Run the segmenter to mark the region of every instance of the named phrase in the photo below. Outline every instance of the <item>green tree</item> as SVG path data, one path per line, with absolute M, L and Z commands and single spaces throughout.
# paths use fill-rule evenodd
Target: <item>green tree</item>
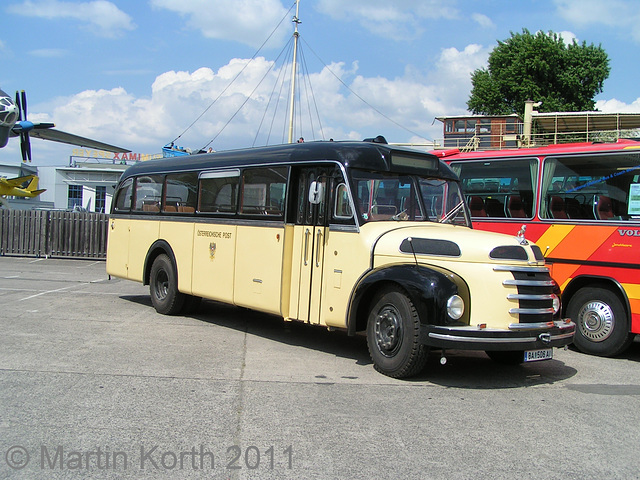
M 595 110 L 594 96 L 602 91 L 604 81 L 610 73 L 609 60 L 608 56 L 601 46 L 587 45 L 585 41 L 580 44 L 574 40 L 567 46 L 558 34 L 538 32 L 534 35 L 524 28 L 522 33 L 518 34 L 511 33 L 511 38 L 505 41 L 500 41 L 489 56 L 488 67 L 475 70 L 472 74 L 472 90 L 467 105 L 473 114 L 498 115 L 517 113 L 523 114 L 525 100 L 542 101 L 542 106 L 537 110 L 542 112 L 563 111 L 584 111 Z

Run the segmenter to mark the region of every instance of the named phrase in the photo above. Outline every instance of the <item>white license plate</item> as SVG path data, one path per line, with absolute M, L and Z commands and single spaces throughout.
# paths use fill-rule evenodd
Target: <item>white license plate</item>
M 524 362 L 529 362 L 545 360 L 552 359 L 553 357 L 553 348 L 545 349 L 527 351 L 524 352 Z

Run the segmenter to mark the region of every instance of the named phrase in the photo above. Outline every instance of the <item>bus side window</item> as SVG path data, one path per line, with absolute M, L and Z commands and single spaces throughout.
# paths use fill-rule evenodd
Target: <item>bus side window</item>
M 243 171 L 243 177 L 240 206 L 240 213 L 254 215 L 256 214 L 282 217 L 284 213 L 284 202 L 286 190 L 287 172 L 287 167 L 267 167 L 263 168 L 247 169 Z
M 131 209 L 132 200 L 133 184 L 133 179 L 129 177 L 122 185 L 118 190 L 115 197 L 114 210 L 119 212 L 128 211 Z
M 160 211 L 161 200 L 164 181 L 164 175 L 148 175 L 144 176 L 136 177 L 135 190 L 134 210 L 149 213 L 156 213 Z
M 236 214 L 238 186 L 240 173 L 239 169 L 211 172 L 205 172 L 200 175 L 200 183 L 198 207 L 198 212 L 209 213 Z
M 511 159 L 491 161 L 484 160 L 469 162 L 452 162 L 451 167 L 461 178 L 464 191 L 469 198 L 473 197 L 478 205 L 481 199 L 485 208 L 473 209 L 472 217 L 489 217 L 532 218 L 535 201 L 535 190 L 533 186 L 537 184 L 537 159 Z
M 188 172 L 190 173 L 169 174 L 166 178 L 164 202 L 162 208 L 163 212 L 174 213 L 194 213 L 197 202 L 197 186 L 198 176 L 196 172 Z
M 334 214 L 334 218 L 343 220 L 352 218 L 353 214 L 349 198 L 348 188 L 345 183 L 340 183 L 336 188 L 335 199 Z

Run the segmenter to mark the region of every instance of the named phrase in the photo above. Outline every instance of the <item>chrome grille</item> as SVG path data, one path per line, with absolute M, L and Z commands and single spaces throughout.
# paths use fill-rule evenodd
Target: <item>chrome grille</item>
M 509 291 L 506 298 L 511 301 L 517 301 L 517 305 L 510 309 L 509 313 L 518 315 L 520 323 L 535 323 L 552 321 L 554 313 L 553 304 L 553 291 L 554 283 L 551 278 L 547 267 L 521 266 L 496 266 L 493 271 L 508 271 L 512 273 L 513 279 L 504 279 L 503 284 Z

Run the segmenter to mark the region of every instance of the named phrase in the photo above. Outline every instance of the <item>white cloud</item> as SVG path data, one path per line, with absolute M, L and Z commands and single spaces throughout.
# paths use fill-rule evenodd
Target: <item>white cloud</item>
M 281 45 L 286 37 L 291 35 L 293 31 L 290 22 L 290 18 L 284 18 L 287 12 L 279 0 L 150 0 L 151 6 L 172 11 L 186 18 L 188 26 L 201 31 L 202 35 L 209 38 L 237 41 L 253 47 L 258 47 L 266 40 L 281 20 L 286 27 L 279 28 L 271 40 L 272 44 Z M 292 10 L 291 17 L 296 13 Z
M 416 37 L 424 31 L 424 20 L 451 19 L 457 17 L 458 11 L 450 5 L 456 2 L 443 2 L 439 0 L 396 0 L 392 2 L 385 0 L 319 0 L 316 9 L 336 20 L 357 21 L 365 28 L 375 35 L 400 41 Z
M 578 39 L 577 37 L 573 32 L 567 31 L 556 32 L 563 40 L 565 44 L 565 45 L 569 45 L 573 43 L 574 39 L 577 43 Z
M 600 100 L 596 101 L 595 106 L 596 109 L 605 113 L 640 113 L 640 98 L 638 98 L 630 104 L 627 104 L 614 98 L 609 100 Z
M 640 42 L 640 33 L 637 28 L 637 25 L 640 21 L 640 13 L 638 10 L 638 4 L 636 0 L 609 0 L 605 2 L 601 0 L 554 0 L 557 10 L 559 16 L 568 22 L 579 26 L 602 25 L 618 30 L 623 35 L 630 35 L 636 42 Z
M 51 19 L 69 18 L 79 20 L 81 28 L 105 37 L 117 37 L 128 31 L 137 28 L 130 17 L 110 1 L 102 0 L 96 0 L 88 2 L 76 2 L 53 0 L 25 0 L 21 5 L 10 5 L 7 9 L 10 13 L 27 16 Z
M 70 53 L 66 50 L 62 49 L 47 48 L 49 49 L 40 49 L 29 51 L 29 55 L 37 57 L 46 58 L 59 58 L 67 56 Z
M 477 13 L 473 13 L 471 17 L 477 23 L 483 28 L 490 29 L 494 29 L 497 27 L 496 26 L 492 20 L 487 16 L 483 14 Z
M 216 99 L 215 103 L 176 143 L 197 150 L 216 137 L 213 146 L 217 150 L 266 144 L 286 142 L 288 84 L 280 92 L 278 79 L 289 77 L 285 68 L 258 56 L 255 60 L 233 59 L 216 71 L 209 68 L 201 68 L 194 71 L 169 71 L 157 76 L 151 87 L 151 95 L 147 98 L 137 98 L 122 88 L 107 90 L 87 90 L 70 97 L 58 98 L 49 105 L 33 105 L 30 119 L 42 121 L 54 121 L 58 129 L 146 153 L 157 153 L 163 145 L 175 139 Z M 310 74 L 309 79 L 314 95 L 312 99 L 305 98 L 305 87 L 301 85 L 300 115 L 295 134 L 306 139 L 360 139 L 382 134 L 391 142 L 412 142 L 442 138 L 442 124 L 433 120 L 438 116 L 466 113 L 466 102 L 470 89 L 470 73 L 485 64 L 490 49 L 477 45 L 468 45 L 464 50 L 443 49 L 437 62 L 424 72 L 415 66 L 407 68 L 402 75 L 394 78 L 364 76 L 358 73 L 358 63 L 334 63 Z M 241 71 L 241 75 L 230 85 L 231 80 Z M 320 120 L 315 116 L 316 107 Z

